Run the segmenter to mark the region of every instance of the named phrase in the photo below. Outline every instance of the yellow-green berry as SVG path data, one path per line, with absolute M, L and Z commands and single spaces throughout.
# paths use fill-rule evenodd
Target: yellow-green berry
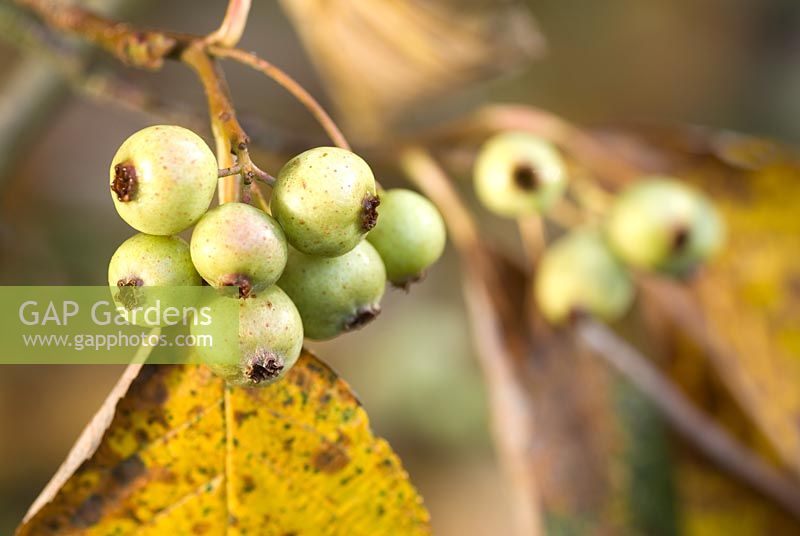
M 525 132 L 507 132 L 499 134 L 492 138 L 481 148 L 475 164 L 474 173 L 474 180 L 477 197 L 490 210 L 502 216 L 515 217 L 547 211 L 564 193 L 567 182 L 566 166 L 555 146 L 546 140 Z
M 194 224 L 209 207 L 217 184 L 217 164 L 214 155 L 204 141 L 194 133 L 182 127 L 166 125 L 159 125 L 146 128 L 135 133 L 122 144 L 113 159 L 110 170 L 110 188 L 113 201 L 119 214 L 129 225 L 142 232 L 155 235 L 172 235 L 184 230 Z
M 535 298 L 540 310 L 545 318 L 556 325 L 584 315 L 591 315 L 603 320 L 612 321 L 626 313 L 634 298 L 634 285 L 624 266 L 614 256 L 606 245 L 600 232 L 593 229 L 578 229 L 560 238 L 546 250 L 537 268 L 534 285 Z
M 301 352 L 303 341 L 302 321 L 293 302 L 281 289 L 274 285 L 247 299 L 238 299 L 221 296 L 206 305 L 210 322 L 199 321 L 191 325 L 191 332 L 199 340 L 205 340 L 209 335 L 214 342 L 213 346 L 198 345 L 197 349 L 202 360 L 217 374 L 233 385 L 249 387 L 266 385 L 282 378 L 296 362 Z
M 246 297 L 275 283 L 282 273 L 287 261 L 287 246 L 285 236 L 281 228 L 273 218 L 259 209 L 247 204 L 231 202 L 223 204 L 207 212 L 196 225 L 191 240 L 191 256 L 195 266 L 203 278 L 214 287 L 239 286 L 241 296 Z
M 375 225 L 377 217 L 376 209 L 378 201 L 373 173 L 365 161 L 350 151 L 333 147 L 319 147 L 307 151 L 291 159 L 279 172 L 270 203 L 272 214 L 281 224 L 291 245 L 302 252 L 312 255 L 331 257 L 339 256 L 353 249 Z
M 139 325 L 160 325 L 160 322 L 145 319 L 143 310 L 149 307 L 156 307 L 162 309 L 192 305 L 197 294 L 181 287 L 199 286 L 202 281 L 192 263 L 188 244 L 181 237 L 137 234 L 123 242 L 113 254 L 108 267 L 108 281 L 115 302 L 131 323 Z M 137 308 L 143 311 L 135 316 L 128 314 Z
M 290 248 L 287 266 L 278 284 L 294 301 L 302 318 L 306 337 L 319 340 L 332 338 L 342 333 L 360 328 L 375 318 L 380 312 L 380 301 L 385 290 L 386 274 L 381 258 L 373 246 L 363 240 L 353 250 L 339 257 L 321 257 L 311 256 Z
M 427 268 L 437 261 L 443 252 L 446 241 L 446 232 L 444 222 L 437 208 L 426 198 L 413 191 L 402 189 L 393 189 L 380 193 L 379 220 L 375 228 L 367 235 L 367 239 L 379 253 L 385 266 L 388 280 L 395 285 L 404 287 L 421 278 Z
M 679 276 L 688 274 L 720 249 L 724 242 L 724 225 L 712 203 L 698 190 L 677 180 L 665 177 L 650 177 L 637 182 L 626 190 L 616 199 L 608 216 L 606 231 L 608 241 L 615 253 L 628 264 L 639 268 L 648 269 Z
M 201 280 L 192 263 L 188 244 L 178 236 L 159 236 L 143 234 L 137 234 L 123 242 L 114 253 L 109 263 L 108 272 L 109 285 L 114 286 L 195 286 L 201 284 Z

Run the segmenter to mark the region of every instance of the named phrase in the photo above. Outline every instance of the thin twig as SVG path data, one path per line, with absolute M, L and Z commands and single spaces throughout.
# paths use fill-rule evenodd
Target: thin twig
M 607 326 L 591 321 L 584 321 L 575 328 L 579 338 L 597 355 L 603 359 L 629 380 L 659 408 L 668 420 L 680 434 L 718 464 L 779 504 L 795 517 L 800 518 L 800 486 L 793 480 L 769 465 L 732 437 L 712 419 L 702 413 L 681 393 L 643 356 L 629 344 L 618 337 Z
M 253 203 L 259 208 L 266 213 L 270 213 L 269 204 L 263 193 L 259 187 L 255 182 L 250 185 L 250 194 L 252 198 Z
M 465 268 L 463 287 L 472 322 L 472 333 L 487 387 L 495 447 L 511 493 L 512 507 L 516 535 L 527 536 L 543 534 L 540 497 L 531 455 L 535 436 L 532 402 L 515 365 L 517 361 L 509 346 L 500 310 L 496 305 L 492 290 L 496 282 L 488 254 L 480 240 L 475 222 L 456 192 L 444 171 L 428 152 L 419 147 L 409 147 L 401 153 L 401 164 L 409 179 L 430 197 L 442 212 L 450 235 L 464 259 L 462 264 Z
M 229 0 L 229 2 L 224 19 L 219 28 L 205 39 L 208 44 L 218 45 L 222 47 L 234 47 L 240 40 L 246 27 L 251 4 L 251 0 Z
M 468 209 L 462 203 L 442 168 L 436 162 L 426 150 L 418 146 L 412 146 L 400 152 L 400 163 L 407 176 L 439 206 L 440 210 L 445 216 L 450 238 L 458 247 L 462 251 L 468 251 L 474 248 L 479 241 L 477 228 Z
M 535 266 L 546 247 L 547 241 L 543 219 L 537 214 L 533 214 L 525 217 L 519 218 L 517 223 L 527 263 L 531 267 Z
M 350 151 L 350 146 L 341 131 L 331 117 L 313 96 L 301 85 L 285 72 L 271 63 L 252 53 L 237 49 L 229 49 L 210 45 L 209 52 L 214 56 L 234 60 L 262 73 L 276 82 L 290 93 L 309 110 L 329 136 L 336 146 Z
M 153 70 L 161 67 L 165 59 L 175 59 L 182 49 L 196 40 L 194 37 L 171 32 L 135 29 L 128 24 L 104 18 L 78 6 L 51 0 L 14 0 L 16 4 L 29 9 L 39 17 L 48 27 L 76 35 L 93 44 L 106 50 L 124 63 L 134 66 Z
M 228 177 L 228 176 L 241 174 L 242 169 L 240 164 L 237 164 L 230 167 L 224 168 L 218 170 L 218 178 Z
M 247 150 L 249 139 L 238 121 L 230 96 L 224 74 L 215 60 L 208 55 L 200 43 L 187 47 L 181 56 L 182 60 L 194 70 L 203 85 L 206 94 L 213 133 L 217 148 L 218 166 L 223 167 L 231 167 L 234 163 L 232 154 L 238 155 L 238 163 L 243 173 L 249 162 Z M 219 197 L 220 203 L 240 201 L 241 197 L 241 175 L 231 175 L 220 180 Z

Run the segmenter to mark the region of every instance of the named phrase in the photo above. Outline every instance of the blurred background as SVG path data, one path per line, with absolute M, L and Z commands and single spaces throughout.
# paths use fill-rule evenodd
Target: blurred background
M 427 123 L 490 101 L 533 103 L 581 124 L 641 122 L 702 124 L 756 133 L 794 143 L 800 134 L 800 4 L 794 0 L 606 0 L 598 3 L 575 0 L 531 0 L 528 4 L 547 45 L 536 44 L 530 58 L 511 61 L 505 71 L 462 86 L 444 100 L 433 97 L 413 108 L 413 120 Z M 373 428 L 395 447 L 432 513 L 435 534 L 492 535 L 508 533 L 507 499 L 491 450 L 481 377 L 471 347 L 454 253 L 450 252 L 411 293 L 388 291 L 382 316 L 368 329 L 313 348 L 353 386 L 369 413 Z M 132 132 L 156 121 L 152 116 L 72 92 L 62 73 L 41 56 L 22 53 L 10 42 L 0 44 L 0 256 L 0 285 L 104 285 L 108 260 L 119 243 L 134 233 L 116 215 L 106 187 L 108 165 L 118 145 Z M 64 366 L 46 367 L 0 367 L 0 534 L 9 534 L 60 463 L 121 372 L 119 367 Z M 233 65 L 227 71 L 236 104 L 247 125 L 261 129 L 266 145 L 286 131 L 295 139 L 324 140 L 315 123 L 281 88 Z M 286 70 L 329 105 L 322 81 L 278 2 L 256 1 L 242 47 L 255 50 Z M 202 118 L 204 103 L 200 85 L 182 64 L 168 64 L 157 74 L 125 69 L 102 55 L 84 57 L 98 72 L 109 72 L 153 94 L 185 117 Z M 225 1 L 92 2 L 139 24 L 201 34 L 212 30 L 224 14 Z M 2 33 L 14 40 L 16 19 L 8 18 Z M 401 184 L 401 178 L 389 172 L 379 180 L 386 186 Z M 350 0 L 323 2 L 329 9 Z

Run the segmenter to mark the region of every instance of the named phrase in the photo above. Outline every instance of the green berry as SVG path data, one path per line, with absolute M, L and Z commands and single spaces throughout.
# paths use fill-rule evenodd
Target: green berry
M 111 194 L 118 213 L 129 225 L 142 232 L 155 235 L 172 235 L 184 230 L 194 224 L 209 207 L 217 184 L 217 164 L 213 153 L 201 138 L 189 130 L 176 126 L 160 125 L 146 128 L 135 133 L 121 145 L 113 159 L 110 170 L 110 182 Z
M 286 233 L 289 243 L 297 249 L 310 255 L 333 257 L 346 253 L 356 247 L 366 233 L 375 226 L 377 216 L 376 209 L 378 201 L 373 173 L 364 160 L 350 151 L 332 147 L 317 147 L 292 158 L 280 171 L 272 195 L 270 207 L 273 215 L 280 223 Z
M 502 216 L 516 217 L 545 211 L 563 196 L 567 182 L 567 174 L 565 165 L 557 149 L 549 142 L 531 134 L 520 132 L 505 132 L 497 135 L 488 141 L 480 151 L 475 164 L 474 177 L 476 192 L 479 199 L 488 209 Z
M 279 288 L 273 285 L 255 296 L 245 299 L 236 299 L 228 297 L 217 297 L 208 305 L 211 322 L 207 326 L 200 322 L 192 324 L 191 333 L 197 337 L 211 334 L 214 342 L 213 347 L 198 345 L 197 350 L 205 363 L 217 374 L 233 385 L 253 387 L 272 383 L 283 377 L 299 358 L 303 342 L 303 326 L 298 311 L 289 297 Z
M 359 245 L 344 255 L 332 258 L 311 256 L 290 248 L 287 266 L 278 284 L 294 301 L 302 318 L 306 337 L 319 340 L 332 338 L 342 333 L 359 328 L 374 319 L 380 312 L 380 301 L 385 290 L 386 274 L 381 258 L 373 246 L 363 240 Z
M 143 234 L 137 234 L 122 243 L 111 258 L 108 269 L 108 278 L 110 286 L 151 286 L 155 287 L 178 286 L 196 286 L 201 284 L 201 280 L 192 263 L 189 246 L 184 240 L 176 236 L 158 236 Z
M 367 239 L 375 248 L 382 258 L 389 281 L 398 286 L 405 286 L 419 279 L 427 268 L 437 261 L 444 249 L 446 241 L 446 233 L 443 220 L 437 209 L 429 200 L 413 191 L 402 189 L 395 189 L 381 192 L 378 225 L 368 234 Z
M 678 276 L 687 274 L 718 251 L 724 243 L 724 228 L 722 220 L 710 201 L 698 191 L 690 186 L 673 179 L 662 177 L 649 177 L 631 186 L 616 199 L 609 214 L 606 229 L 609 244 L 618 256 L 632 266 L 654 270 Z
M 604 243 L 601 233 L 595 230 L 581 229 L 572 232 L 558 240 L 546 250 L 537 269 L 534 286 L 535 298 L 544 317 L 553 323 L 560 324 L 584 314 L 589 314 L 607 321 L 612 321 L 622 316 L 631 305 L 634 295 L 634 288 L 630 277 L 625 268 L 613 255 Z
M 130 323 L 143 326 L 155 326 L 160 324 L 143 316 L 143 312 L 133 316 L 130 312 L 137 309 L 157 308 L 163 310 L 169 307 L 191 306 L 197 294 L 185 288 L 201 285 L 201 279 L 192 263 L 188 244 L 180 237 L 137 234 L 122 243 L 110 259 L 108 270 L 108 280 L 115 303 Z
M 275 283 L 282 273 L 287 261 L 287 245 L 284 233 L 276 221 L 264 212 L 248 204 L 231 202 L 223 204 L 207 212 L 196 225 L 191 240 L 191 256 L 195 266 L 203 278 L 214 287 L 229 286 L 239 286 L 241 297 L 248 297 L 251 292 L 263 289 Z

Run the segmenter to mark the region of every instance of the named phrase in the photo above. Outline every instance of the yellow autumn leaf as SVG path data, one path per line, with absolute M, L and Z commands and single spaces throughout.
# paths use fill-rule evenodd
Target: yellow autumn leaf
M 726 250 L 689 284 L 689 293 L 678 298 L 670 285 L 648 283 L 645 297 L 657 297 L 657 308 L 668 307 L 678 329 L 668 328 L 662 315 L 651 316 L 647 337 L 650 346 L 659 349 L 673 379 L 692 400 L 734 436 L 767 461 L 799 474 L 800 456 L 800 346 L 789 343 L 792 333 L 797 333 L 800 309 L 792 283 L 800 272 L 800 260 L 795 253 L 800 245 L 800 222 L 795 215 L 800 204 L 799 168 L 788 150 L 773 142 L 730 133 L 713 133 L 678 129 L 647 134 L 636 143 L 645 143 L 647 154 L 656 155 L 676 176 L 690 180 L 707 192 L 721 211 L 728 227 Z M 793 534 L 799 530 L 797 519 L 723 471 L 682 448 L 675 451 L 674 470 L 681 515 L 681 533 L 689 536 L 771 534 Z M 686 307 L 686 299 L 700 306 L 698 312 Z
M 800 290 L 800 217 L 800 166 L 780 145 L 728 133 L 711 138 L 711 157 L 685 168 L 681 174 L 701 185 L 711 195 L 724 217 L 728 230 L 727 245 L 722 255 L 711 263 L 693 286 L 718 350 L 710 357 L 716 372 L 788 467 L 800 476 Z
M 18 536 L 52 534 L 169 534 L 332 535 L 429 534 L 428 514 L 399 461 L 387 443 L 371 433 L 366 413 L 345 383 L 313 355 L 305 353 L 283 381 L 261 389 L 229 388 L 203 366 L 144 366 L 116 407 L 111 422 L 83 463 L 70 456 L 49 501 L 37 508 L 18 529 Z

